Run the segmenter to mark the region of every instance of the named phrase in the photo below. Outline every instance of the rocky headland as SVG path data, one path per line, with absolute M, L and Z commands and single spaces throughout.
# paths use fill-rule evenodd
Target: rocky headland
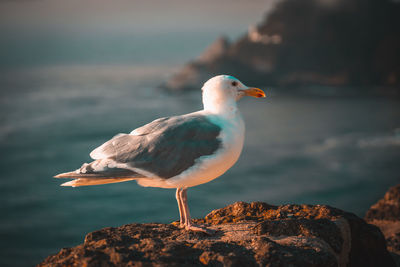
M 260 202 L 247 203 L 239 202 L 213 211 L 204 218 L 195 221 L 217 231 L 214 235 L 186 231 L 178 228 L 176 223 L 168 224 L 151 223 L 143 224 L 130 224 L 114 228 L 106 228 L 87 234 L 82 244 L 72 248 L 63 248 L 58 254 L 47 257 L 39 266 L 233 266 L 395 266 L 395 262 L 387 249 L 384 236 L 379 228 L 350 213 L 325 205 L 289 205 L 275 206 Z M 398 210 L 393 213 L 385 208 L 385 214 L 396 217 Z M 376 218 L 382 218 L 379 213 L 372 212 Z M 385 197 L 391 204 L 393 199 Z M 366 218 L 372 218 L 369 211 Z
M 345 89 L 356 87 L 366 93 L 366 87 L 380 87 L 376 90 L 397 92 L 400 87 L 400 22 L 400 5 L 399 1 L 383 0 L 334 0 L 330 1 L 320 0 L 311 0 L 297 1 L 283 0 L 276 7 L 259 25 L 250 27 L 248 33 L 237 40 L 230 42 L 224 37 L 218 39 L 198 58 L 188 63 L 161 87 L 176 92 L 198 88 L 210 77 L 221 74 L 230 74 L 238 77 L 247 84 L 262 86 L 276 86 L 293 89 L 303 85 L 333 86 Z
M 365 219 L 368 223 L 375 225 L 380 228 L 385 237 L 387 244 L 388 249 L 396 260 L 398 266 L 400 266 L 400 183 L 399 185 L 391 187 L 381 200 L 380 200 L 370 208 L 366 214 Z

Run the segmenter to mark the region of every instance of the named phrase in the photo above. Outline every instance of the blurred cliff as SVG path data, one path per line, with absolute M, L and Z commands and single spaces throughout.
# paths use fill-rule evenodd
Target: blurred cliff
M 284 0 L 257 26 L 251 26 L 246 35 L 231 43 L 226 38 L 222 37 L 217 40 L 198 58 L 187 64 L 162 86 L 170 91 L 179 91 L 198 88 L 208 77 L 219 74 L 231 74 L 238 77 L 248 84 L 285 86 L 314 85 L 343 86 L 379 86 L 383 88 L 392 87 L 397 92 L 400 87 L 400 22 L 400 5 L 399 1 L 379 0 L 353 0 L 349 1 L 341 0 L 308 0 L 298 1 Z

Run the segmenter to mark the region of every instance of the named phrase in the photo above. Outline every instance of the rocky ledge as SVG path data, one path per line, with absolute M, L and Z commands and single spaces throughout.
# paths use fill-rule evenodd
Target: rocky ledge
M 58 254 L 47 257 L 39 266 L 205 266 L 329 266 L 396 266 L 386 247 L 385 239 L 378 227 L 367 223 L 355 215 L 326 205 L 291 205 L 275 206 L 260 202 L 247 203 L 238 202 L 224 208 L 213 211 L 203 219 L 197 219 L 196 223 L 208 225 L 211 229 L 217 230 L 216 234 L 209 236 L 202 233 L 188 232 L 177 227 L 176 223 L 168 224 L 149 223 L 145 224 L 130 224 L 115 228 L 105 228 L 88 234 L 82 244 L 72 248 L 63 248 Z
M 398 266 L 400 266 L 400 183 L 399 185 L 391 187 L 381 200 L 379 200 L 376 204 L 372 205 L 366 214 L 365 219 L 368 223 L 373 224 L 379 227 L 386 238 L 388 249 L 396 260 Z

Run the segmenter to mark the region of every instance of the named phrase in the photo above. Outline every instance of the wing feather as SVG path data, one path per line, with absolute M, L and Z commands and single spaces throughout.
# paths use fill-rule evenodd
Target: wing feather
M 180 116 L 158 119 L 131 132 L 131 134 L 121 134 L 116 136 L 91 152 L 90 155 L 93 159 L 110 159 L 118 163 L 125 163 L 129 167 L 141 169 L 154 174 L 162 178 L 169 178 L 177 175 L 194 164 L 199 157 L 212 154 L 221 147 L 221 141 L 218 137 L 221 131 L 220 127 L 209 120 L 206 116 L 197 115 L 195 116 Z

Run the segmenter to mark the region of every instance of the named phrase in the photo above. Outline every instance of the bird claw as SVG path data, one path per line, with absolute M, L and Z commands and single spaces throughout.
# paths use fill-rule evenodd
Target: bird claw
M 175 222 L 171 222 L 172 225 L 180 229 L 184 229 L 186 227 L 184 223 L 177 221 L 173 221 Z
M 212 235 L 216 233 L 216 230 L 214 230 L 203 227 L 191 225 L 187 225 L 186 224 L 185 229 L 189 231 L 200 232 L 204 233 L 208 235 Z

